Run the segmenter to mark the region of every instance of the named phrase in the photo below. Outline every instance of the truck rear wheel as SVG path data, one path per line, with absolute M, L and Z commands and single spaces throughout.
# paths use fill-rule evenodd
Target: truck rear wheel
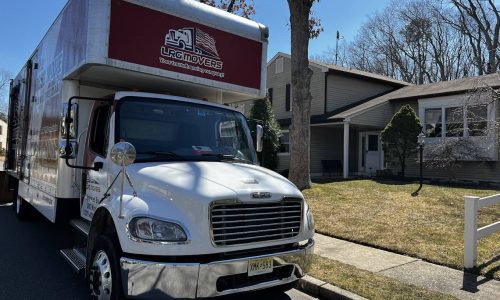
M 30 212 L 30 208 L 28 203 L 23 199 L 19 196 L 17 196 L 16 201 L 14 207 L 16 214 L 17 219 L 20 220 L 27 220 Z
M 120 276 L 120 272 L 118 259 L 119 255 L 119 249 L 113 244 L 112 239 L 108 236 L 104 235 L 99 237 L 92 252 L 90 270 L 88 279 L 90 299 L 122 299 L 124 298 Z

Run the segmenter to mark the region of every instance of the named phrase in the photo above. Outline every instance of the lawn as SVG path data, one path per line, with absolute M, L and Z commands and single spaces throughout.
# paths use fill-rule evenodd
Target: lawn
M 419 184 L 395 182 L 379 182 L 372 180 L 350 180 L 314 184 L 313 188 L 303 192 L 313 211 L 316 223 L 316 231 L 323 234 L 378 247 L 459 269 L 463 268 L 464 195 L 485 196 L 500 192 L 493 190 L 431 185 L 425 185 L 418 197 L 412 197 L 411 193 L 417 189 Z M 489 277 L 500 278 L 500 232 L 481 240 L 478 244 L 478 262 L 481 272 Z M 500 220 L 500 204 L 480 210 L 478 226 L 482 226 Z
M 358 269 L 355 267 L 315 255 L 313 261 L 312 267 L 308 274 L 314 277 L 366 298 L 376 300 L 383 300 L 390 299 L 395 300 L 399 299 L 404 300 L 419 300 L 423 299 L 442 300 L 450 300 L 457 299 L 451 296 L 427 290 L 413 285 L 407 284 L 391 278 Z

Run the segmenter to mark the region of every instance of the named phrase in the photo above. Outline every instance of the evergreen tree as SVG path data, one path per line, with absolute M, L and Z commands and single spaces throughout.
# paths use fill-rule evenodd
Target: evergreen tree
M 258 155 L 262 165 L 263 166 L 270 169 L 274 169 L 277 167 L 278 161 L 277 153 L 281 144 L 279 140 L 281 133 L 281 129 L 274 115 L 270 101 L 266 99 L 261 99 L 255 101 L 250 113 L 250 119 L 263 121 L 261 125 L 264 127 L 264 138 L 263 151 Z
M 381 134 L 385 155 L 388 159 L 396 157 L 399 161 L 401 168 L 401 174 L 404 178 L 405 171 L 406 159 L 417 152 L 417 136 L 422 132 L 422 126 L 418 117 L 410 105 L 404 105 L 393 117 L 389 124 L 384 129 Z

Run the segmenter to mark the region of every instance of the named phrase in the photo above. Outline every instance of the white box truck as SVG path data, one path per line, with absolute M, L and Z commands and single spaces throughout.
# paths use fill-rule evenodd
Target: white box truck
M 129 297 L 146 298 L 204 298 L 292 284 L 308 270 L 313 246 L 314 220 L 301 192 L 285 178 L 258 165 L 256 154 L 261 145 L 262 127 L 256 126 L 255 144 L 245 116 L 224 104 L 264 97 L 268 30 L 262 25 L 191 0 L 70 0 L 62 11 L 11 85 L 9 113 L 7 172 L 10 188 L 16 187 L 15 211 L 20 219 L 28 217 L 27 211 L 33 207 L 52 222 L 68 222 L 76 229 L 74 246 L 60 251 L 74 268 L 85 273 L 91 297 L 101 299 Z

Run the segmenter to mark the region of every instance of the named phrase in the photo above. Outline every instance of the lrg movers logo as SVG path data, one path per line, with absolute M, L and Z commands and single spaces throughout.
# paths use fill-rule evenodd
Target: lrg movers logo
M 217 50 L 215 38 L 210 35 L 197 28 L 183 28 L 179 29 L 170 29 L 165 36 L 164 44 L 161 48 L 161 52 L 160 63 L 170 65 L 218 77 L 223 78 L 225 73 L 221 72 L 223 68 L 223 63 Z

